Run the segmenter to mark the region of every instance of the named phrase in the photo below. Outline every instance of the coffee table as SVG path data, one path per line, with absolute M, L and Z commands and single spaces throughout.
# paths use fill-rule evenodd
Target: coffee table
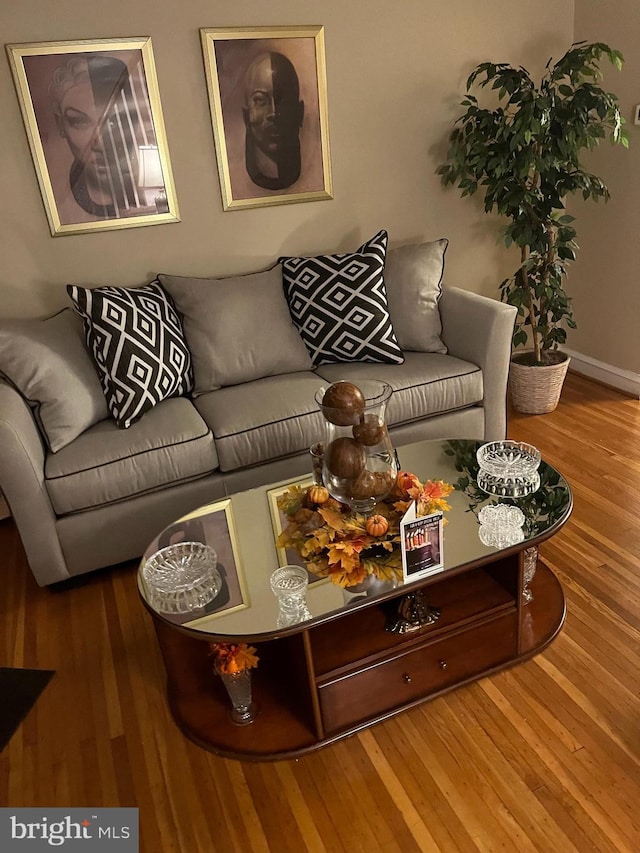
M 245 491 L 184 516 L 151 543 L 142 560 L 138 580 L 140 595 L 152 617 L 167 672 L 167 696 L 174 720 L 187 737 L 204 748 L 224 756 L 247 760 L 288 758 L 322 747 L 450 690 L 524 660 L 540 652 L 559 633 L 565 617 L 565 599 L 559 580 L 538 557 L 538 545 L 561 529 L 572 511 L 571 489 L 562 475 L 543 460 L 539 466 L 540 487 L 524 498 L 488 494 L 478 487 L 475 454 L 480 442 L 438 439 L 397 447 L 401 468 L 423 479 L 441 479 L 459 486 L 450 497 L 443 543 L 444 569 L 436 574 L 382 591 L 353 596 L 325 579 L 309 584 L 306 601 L 313 618 L 287 628 L 277 629 L 278 606 L 269 586 L 271 572 L 288 557 L 275 549 L 276 499 L 288 482 Z M 217 548 L 224 588 L 209 606 L 185 616 L 161 613 L 151 606 L 141 571 L 146 559 L 178 531 Z M 252 672 L 253 696 L 259 710 L 254 723 L 239 728 L 229 720 L 229 699 L 220 678 L 214 676 L 208 642 L 247 642 L 256 646 L 260 662 Z M 441 614 L 433 623 L 401 635 L 385 629 L 401 604 L 417 593 Z M 502 535 L 477 520 L 483 507 L 497 504 L 520 507 L 526 518 L 520 536 Z

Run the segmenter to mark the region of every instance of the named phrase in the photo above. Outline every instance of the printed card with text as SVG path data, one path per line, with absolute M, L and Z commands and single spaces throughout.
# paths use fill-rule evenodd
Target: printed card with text
M 400 524 L 403 572 L 404 580 L 408 581 L 415 580 L 442 571 L 444 567 L 443 556 L 443 513 L 439 512 L 424 516 L 417 516 L 415 502 L 413 502 L 405 514 Z

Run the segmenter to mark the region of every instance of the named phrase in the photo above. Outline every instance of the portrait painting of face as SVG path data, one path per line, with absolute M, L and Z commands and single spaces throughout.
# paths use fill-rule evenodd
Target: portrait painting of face
M 256 185 L 269 189 L 281 190 L 290 187 L 300 178 L 301 165 L 300 146 L 300 136 L 304 115 L 304 104 L 300 99 L 300 88 L 297 73 L 291 61 L 281 53 L 269 52 L 260 54 L 251 62 L 245 75 L 245 87 L 243 113 L 246 130 L 246 166 L 249 177 Z
M 167 195 L 174 196 L 162 125 L 158 128 L 158 117 L 151 100 L 143 49 L 53 51 L 38 52 L 35 46 L 14 46 L 14 75 L 25 97 L 23 110 L 41 183 L 54 233 L 72 230 L 74 226 L 152 224 L 139 219 L 170 211 Z M 169 218 L 176 221 L 175 210 Z
M 331 197 L 331 184 L 326 113 L 326 87 L 322 62 L 324 54 L 318 49 L 319 28 L 309 28 L 309 36 L 284 33 L 250 38 L 243 32 L 202 30 L 209 86 L 225 209 Z

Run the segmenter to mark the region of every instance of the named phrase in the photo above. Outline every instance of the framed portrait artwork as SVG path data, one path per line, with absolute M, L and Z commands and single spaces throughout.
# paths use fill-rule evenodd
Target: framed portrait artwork
M 200 29 L 224 210 L 327 199 L 333 198 L 329 149 L 327 95 L 323 26 L 285 27 Z
M 213 600 L 202 608 L 183 614 L 163 614 L 164 618 L 177 624 L 197 625 L 200 620 L 205 619 L 209 621 L 218 616 L 249 607 L 250 603 L 245 579 L 238 555 L 237 539 L 230 498 L 201 507 L 174 522 L 162 531 L 150 544 L 143 557 L 143 561 L 161 549 L 182 541 L 199 542 L 213 547 L 217 556 L 216 566 L 222 581 L 221 588 Z
M 313 478 L 306 477 L 269 490 L 267 495 L 275 541 L 287 524 L 286 516 L 278 506 L 278 498 L 294 485 L 303 488 L 310 486 L 313 482 Z M 296 565 L 306 569 L 306 564 L 300 553 L 295 549 L 276 546 L 278 566 Z M 315 585 L 328 582 L 330 578 L 323 578 L 307 570 L 309 585 Z
M 96 41 L 55 42 L 6 45 L 24 122 L 52 236 L 148 225 L 179 221 L 179 217 L 150 38 L 127 38 Z

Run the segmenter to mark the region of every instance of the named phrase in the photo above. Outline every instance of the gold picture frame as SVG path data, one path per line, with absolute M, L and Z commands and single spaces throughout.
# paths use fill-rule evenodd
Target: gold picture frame
M 204 28 L 200 30 L 224 211 L 333 198 L 329 144 L 324 32 L 323 26 Z
M 244 572 L 239 559 L 238 539 L 233 516 L 231 499 L 227 498 L 198 508 L 175 521 L 163 530 L 150 544 L 143 557 L 142 564 L 154 553 L 178 541 L 195 541 L 212 546 L 217 554 L 217 568 L 223 582 L 222 588 L 214 600 L 203 608 L 190 613 L 175 615 L 163 614 L 164 618 L 177 624 L 187 624 L 191 627 L 195 627 L 203 621 L 210 621 L 222 615 L 226 615 L 250 607 L 250 601 Z
M 285 516 L 277 505 L 278 498 L 293 486 L 308 487 L 314 482 L 313 477 L 309 476 L 289 482 L 267 491 L 267 496 L 270 512 L 275 543 L 283 529 L 285 521 Z M 327 582 L 330 578 L 323 578 L 309 571 L 303 558 L 296 549 L 286 549 L 276 545 L 275 546 L 279 567 L 291 565 L 299 566 L 307 570 L 310 585 L 316 585 Z
M 12 44 L 6 46 L 22 115 L 52 236 L 180 222 L 150 37 L 132 38 Z

